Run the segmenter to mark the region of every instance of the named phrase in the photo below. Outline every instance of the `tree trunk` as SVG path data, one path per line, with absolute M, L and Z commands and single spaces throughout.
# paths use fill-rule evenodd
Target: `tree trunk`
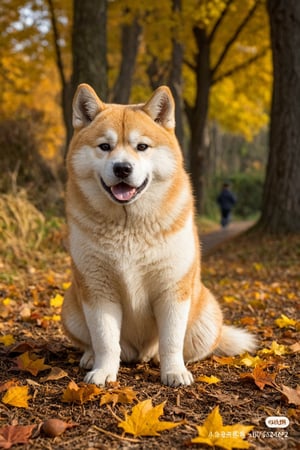
M 184 105 L 183 103 L 182 86 L 182 76 L 183 54 L 184 53 L 183 44 L 175 37 L 173 37 L 172 42 L 172 52 L 171 65 L 169 79 L 169 85 L 173 95 L 175 102 L 175 109 L 176 135 L 180 145 L 183 150 L 184 144 L 183 114 Z M 181 0 L 173 0 L 173 12 L 181 12 Z
M 271 118 L 270 139 L 270 145 L 263 199 L 262 215 L 258 226 L 267 231 L 278 233 L 293 232 L 300 232 L 300 100 L 300 55 L 299 51 L 300 45 L 300 0 L 268 0 L 268 10 L 271 28 L 271 37 L 273 56 L 274 79 Z
M 73 10 L 74 16 L 73 20 L 72 41 L 72 49 L 73 63 L 71 81 L 63 93 L 63 105 L 67 131 L 67 143 L 69 143 L 73 132 L 71 123 L 72 111 L 72 99 L 77 87 L 81 83 L 87 83 L 91 85 L 102 99 L 105 100 L 107 96 L 107 82 L 106 29 L 107 7 L 107 0 L 73 0 Z
M 142 29 L 136 16 L 131 24 L 124 24 L 122 28 L 122 38 L 121 65 L 118 78 L 115 84 L 112 101 L 115 103 L 128 104 L 132 85 L 132 81 L 135 68 L 137 55 L 139 46 Z
M 196 97 L 194 105 L 188 112 L 188 117 L 190 125 L 191 134 L 190 149 L 190 168 L 193 188 L 196 201 L 196 207 L 199 214 L 203 211 L 205 182 L 205 176 L 207 164 L 207 148 L 205 140 L 205 128 L 207 119 L 209 102 L 209 93 L 211 82 L 210 57 L 210 45 L 208 37 L 205 30 L 198 27 L 194 29 L 194 33 L 197 45 L 198 51 L 196 63 Z

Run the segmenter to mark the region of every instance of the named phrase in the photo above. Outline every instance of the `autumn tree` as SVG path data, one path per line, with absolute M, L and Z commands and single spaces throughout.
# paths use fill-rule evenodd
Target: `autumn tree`
M 220 1 L 216 0 L 212 2 L 203 2 L 199 12 L 196 16 L 192 30 L 195 44 L 194 58 L 186 61 L 190 69 L 194 72 L 195 80 L 195 91 L 194 98 L 186 103 L 186 109 L 190 127 L 190 167 L 194 192 L 196 197 L 196 204 L 198 212 L 202 212 L 205 186 L 205 177 L 208 160 L 208 146 L 205 141 L 205 137 L 209 108 L 210 92 L 212 87 L 226 78 L 246 69 L 265 55 L 269 45 L 262 47 L 257 45 L 251 52 L 239 52 L 244 53 L 242 58 L 234 58 L 238 46 L 246 48 L 247 44 L 247 38 L 245 38 L 245 30 L 249 28 L 251 21 L 253 26 L 254 20 L 263 5 L 261 0 L 256 0 L 252 2 L 239 2 L 235 0 L 228 0 Z M 230 108 L 230 105 L 224 105 L 223 108 Z M 230 55 L 233 62 L 228 63 Z M 222 40 L 218 39 L 221 33 Z M 259 28 L 257 23 L 256 27 L 258 32 Z M 215 46 L 218 41 L 218 47 Z
M 66 70 L 62 53 L 58 23 L 55 6 L 53 0 L 47 0 L 51 19 L 52 26 L 57 67 L 60 75 L 62 90 L 62 104 L 64 121 L 66 128 L 66 139 L 67 145 L 70 140 L 73 132 L 72 125 L 72 111 L 71 106 L 73 97 L 78 84 L 85 82 L 93 86 L 96 92 L 105 100 L 107 95 L 107 58 L 106 31 L 107 9 L 107 0 L 86 0 L 83 2 L 79 0 L 73 0 L 73 20 L 71 38 L 72 71 L 69 79 L 66 74 Z
M 273 95 L 272 102 L 269 157 L 268 161 L 264 191 L 262 213 L 259 225 L 262 229 L 273 232 L 300 232 L 300 132 L 300 60 L 299 56 L 300 40 L 300 2 L 296 0 L 268 0 L 268 11 L 270 20 L 274 75 Z

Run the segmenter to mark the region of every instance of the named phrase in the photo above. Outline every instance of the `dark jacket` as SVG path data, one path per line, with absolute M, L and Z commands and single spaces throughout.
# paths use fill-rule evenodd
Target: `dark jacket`
M 224 188 L 217 198 L 217 202 L 218 202 L 222 210 L 231 210 L 235 203 L 236 203 L 236 199 L 235 197 L 228 189 Z

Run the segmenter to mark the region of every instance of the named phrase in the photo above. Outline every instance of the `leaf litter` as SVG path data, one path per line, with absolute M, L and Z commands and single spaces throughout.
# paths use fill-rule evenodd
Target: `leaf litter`
M 70 261 L 63 248 L 59 246 L 59 233 L 55 229 L 55 239 L 43 244 L 43 251 L 31 249 L 30 258 L 14 261 L 3 259 L 2 270 L 5 275 L 0 279 L 0 337 L 0 430 L 0 448 L 9 448 L 19 443 L 30 449 L 65 449 L 80 450 L 84 448 L 119 449 L 155 449 L 160 448 L 181 449 L 187 446 L 206 448 L 247 448 L 248 443 L 261 449 L 296 449 L 299 441 L 300 425 L 299 361 L 300 357 L 299 316 L 300 281 L 299 274 L 300 236 L 291 236 L 287 239 L 275 237 L 242 236 L 223 245 L 203 260 L 203 279 L 222 304 L 226 321 L 245 327 L 257 335 L 260 346 L 256 354 L 233 357 L 212 356 L 203 361 L 189 365 L 196 382 L 190 387 L 172 388 L 160 385 L 159 369 L 153 364 L 121 365 L 117 384 L 102 388 L 82 383 L 85 371 L 79 367 L 80 352 L 70 344 L 62 331 L 60 320 L 61 301 L 70 282 Z M 135 422 L 136 412 L 146 401 L 149 411 L 155 410 L 156 436 L 145 436 L 139 432 Z M 266 428 L 265 419 L 269 416 L 286 416 L 291 423 L 286 430 Z M 54 423 L 54 438 L 43 432 L 43 424 L 49 420 Z M 15 407 L 7 401 L 12 393 L 17 393 Z M 205 443 L 191 442 L 198 439 L 211 439 Z M 170 424 L 172 428 L 163 430 L 161 424 Z M 131 432 L 126 431 L 126 420 L 132 427 Z

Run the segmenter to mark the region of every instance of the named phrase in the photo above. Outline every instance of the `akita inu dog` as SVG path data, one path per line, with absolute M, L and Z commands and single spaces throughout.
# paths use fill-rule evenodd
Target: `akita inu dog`
M 200 251 L 197 229 L 194 222 L 194 205 L 189 178 L 183 167 L 182 154 L 174 132 L 174 103 L 170 90 L 166 87 L 158 88 L 147 103 L 136 105 L 104 104 L 89 85 L 83 84 L 78 87 L 73 103 L 73 124 L 75 131 L 71 142 L 67 160 L 68 174 L 66 201 L 69 248 L 72 260 L 73 281 L 64 299 L 62 318 L 66 333 L 84 352 L 80 362 L 81 367 L 90 369 L 85 378 L 86 382 L 100 385 L 116 380 L 120 361 L 146 361 L 156 357 L 160 360 L 161 382 L 169 386 L 188 385 L 193 382 L 193 376 L 184 364 L 199 360 L 214 352 L 231 355 L 255 349 L 255 339 L 245 331 L 223 324 L 222 312 L 215 298 L 200 281 Z

